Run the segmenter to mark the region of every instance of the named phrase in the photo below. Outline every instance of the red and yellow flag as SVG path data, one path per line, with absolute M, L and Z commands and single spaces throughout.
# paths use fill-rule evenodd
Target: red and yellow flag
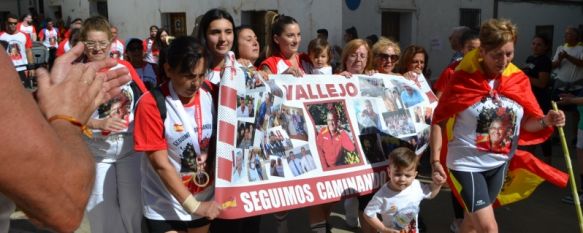
M 443 130 L 442 139 L 441 161 L 445 161 L 448 141 L 452 139 L 454 120 L 457 114 L 493 92 L 500 94 L 515 101 L 524 108 L 524 117 L 531 118 L 540 118 L 544 116 L 530 87 L 530 82 L 527 76 L 517 67 L 512 63 L 508 65 L 499 79 L 498 86 L 494 89 L 490 88 L 488 80 L 483 71 L 477 48 L 467 54 L 457 67 L 449 84 L 441 97 L 433 115 L 433 124 L 448 122 Z M 568 179 L 567 174 L 552 167 L 537 159 L 531 154 L 525 151 L 517 150 L 510 163 L 507 177 L 503 189 L 497 199 L 496 205 L 505 205 L 528 197 L 541 182 L 546 180 L 560 187 L 565 187 Z M 532 145 L 544 142 L 553 133 L 553 128 L 549 128 L 533 133 L 521 129 L 518 145 Z M 448 178 L 448 182 L 452 188 L 460 187 Z

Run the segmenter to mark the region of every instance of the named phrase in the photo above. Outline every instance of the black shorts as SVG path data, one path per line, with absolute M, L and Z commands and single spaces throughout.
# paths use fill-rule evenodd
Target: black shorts
M 211 221 L 204 217 L 199 219 L 190 221 L 168 220 L 155 220 L 144 218 L 146 223 L 147 228 L 149 233 L 164 233 L 170 231 L 188 231 L 189 228 L 195 228 L 202 227 L 206 225 L 210 224 Z
M 368 204 L 372 199 L 375 193 L 374 192 L 369 194 L 363 195 L 358 197 L 359 207 L 358 205 L 358 210 L 362 213 Z
M 473 212 L 486 207 L 494 203 L 504 183 L 508 165 L 508 161 L 502 165 L 496 168 L 482 172 L 466 172 L 449 170 L 454 187 L 452 187 L 452 192 L 456 192 L 456 196 L 461 197 L 463 203 L 459 203 L 469 212 Z

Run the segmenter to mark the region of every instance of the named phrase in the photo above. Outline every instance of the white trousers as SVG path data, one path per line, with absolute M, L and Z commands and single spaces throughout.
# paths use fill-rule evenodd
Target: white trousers
M 14 212 L 15 208 L 15 204 L 1 193 L 0 194 L 0 232 L 9 232 L 10 222 L 10 215 Z
M 141 189 L 140 160 L 144 153 L 135 153 L 112 163 L 108 163 L 100 162 L 96 163 L 96 174 L 95 183 L 86 210 L 90 224 L 92 233 L 141 233 L 141 227 L 142 212 Z

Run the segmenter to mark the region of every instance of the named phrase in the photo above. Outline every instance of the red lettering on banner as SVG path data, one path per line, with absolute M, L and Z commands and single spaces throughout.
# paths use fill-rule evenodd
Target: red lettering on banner
M 292 100 L 293 86 L 291 85 L 287 86 L 289 85 L 283 85 L 283 86 L 286 91 L 286 100 Z
M 313 93 L 312 92 L 312 85 L 308 85 L 307 91 L 310 99 L 318 99 L 318 96 Z
M 297 100 L 304 99 L 309 99 L 306 92 L 305 91 L 302 86 L 298 85 L 296 85 L 296 98 Z
M 355 97 L 358 93 L 358 89 L 354 83 L 348 83 L 344 84 L 320 84 L 306 85 L 284 86 L 287 92 L 286 95 L 287 100 L 294 100 L 294 90 L 295 92 L 295 100 L 301 100 L 320 99 L 342 97 L 349 95 Z
M 221 217 L 229 219 L 245 217 L 288 210 L 337 201 L 347 197 L 357 195 L 357 193 L 364 194 L 372 193 L 386 182 L 386 171 L 384 166 L 380 166 L 368 171 L 368 169 L 344 174 L 340 174 L 332 176 L 301 180 L 290 181 L 274 184 L 266 184 L 253 186 L 225 188 L 223 187 L 217 187 L 221 193 L 230 193 L 237 196 L 216 196 L 216 201 L 225 204 L 225 202 L 231 204 L 221 213 Z
M 329 96 L 327 95 L 324 93 L 323 93 L 320 85 L 318 85 L 316 86 L 319 97 L 320 98 L 326 98 Z
M 354 97 L 358 94 L 357 88 L 354 83 L 347 83 L 346 88 L 349 96 Z
M 332 97 L 337 97 L 340 95 L 338 95 L 334 86 L 334 84 L 327 84 L 325 85 L 329 96 Z

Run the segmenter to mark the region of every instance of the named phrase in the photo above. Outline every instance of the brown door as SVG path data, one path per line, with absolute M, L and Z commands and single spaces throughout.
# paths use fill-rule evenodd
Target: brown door
M 170 35 L 175 36 L 182 36 L 186 35 L 186 17 L 185 13 L 170 13 Z

